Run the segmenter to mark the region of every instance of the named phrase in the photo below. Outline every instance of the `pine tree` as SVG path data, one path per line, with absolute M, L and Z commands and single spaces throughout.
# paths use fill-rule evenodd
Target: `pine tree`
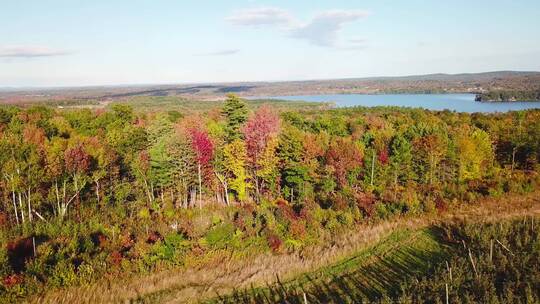
M 242 132 L 241 134 L 240 129 L 247 120 L 248 114 L 247 106 L 243 100 L 233 94 L 229 94 L 225 102 L 223 107 L 222 112 L 226 119 L 226 133 L 227 141 L 231 142 L 242 137 Z

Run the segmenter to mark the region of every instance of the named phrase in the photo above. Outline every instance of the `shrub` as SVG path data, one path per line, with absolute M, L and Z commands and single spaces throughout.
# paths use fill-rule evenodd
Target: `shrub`
M 236 230 L 233 224 L 228 223 L 219 224 L 211 229 L 206 235 L 204 239 L 209 246 L 216 248 L 223 248 L 228 246 L 228 242 L 232 240 Z

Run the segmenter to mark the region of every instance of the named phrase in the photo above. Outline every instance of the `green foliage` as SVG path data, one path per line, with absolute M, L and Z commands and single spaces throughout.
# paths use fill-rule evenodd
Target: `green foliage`
M 214 248 L 224 248 L 230 246 L 232 241 L 235 236 L 236 231 L 235 226 L 229 223 L 223 224 L 216 224 L 213 228 L 209 230 L 204 239 L 206 244 Z
M 475 99 L 476 101 L 493 102 L 502 102 L 523 101 L 540 101 L 540 90 L 538 91 L 531 90 L 527 91 L 513 91 L 497 90 L 486 92 L 485 93 L 477 94 Z
M 176 233 L 172 233 L 165 236 L 164 240 L 154 244 L 150 252 L 149 256 L 146 257 L 146 261 L 149 265 L 153 265 L 156 261 L 164 261 L 164 262 L 176 265 L 182 265 L 183 261 L 182 257 L 189 244 L 180 234 Z
M 222 112 L 226 119 L 226 132 L 227 140 L 231 142 L 237 139 L 241 138 L 241 134 L 240 129 L 243 124 L 247 121 L 248 115 L 248 111 L 246 103 L 240 98 L 233 94 L 229 94 L 226 99 L 223 106 Z
M 458 207 L 458 202 L 473 202 L 485 196 L 500 196 L 508 192 L 522 194 L 536 191 L 540 182 L 540 111 L 535 110 L 487 115 L 391 108 L 355 108 L 281 113 L 282 122 L 259 102 L 249 104 L 263 109 L 246 121 L 248 114 L 246 103 L 231 95 L 220 110 L 207 108 L 200 116 L 177 110 L 187 101 L 174 98 L 150 98 L 139 102 L 162 101 L 175 107 L 140 113 L 124 103 L 114 104 L 107 111 L 84 109 L 61 111 L 45 107 L 17 108 L 0 106 L 0 243 L 5 244 L 38 235 L 37 257 L 30 256 L 22 265 L 12 265 L 4 245 L 0 250 L 0 279 L 10 281 L 9 299 L 41 292 L 49 288 L 86 284 L 122 272 L 128 274 L 183 265 L 185 261 L 198 265 L 228 251 L 263 252 L 299 251 L 330 236 L 369 221 L 439 212 Z M 215 153 L 201 172 L 202 191 L 199 191 L 197 160 L 190 132 L 194 128 L 207 132 Z

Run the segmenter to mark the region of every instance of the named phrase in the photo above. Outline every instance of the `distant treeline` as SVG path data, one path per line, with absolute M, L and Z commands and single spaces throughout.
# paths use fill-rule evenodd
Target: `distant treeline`
M 495 101 L 501 101 L 505 102 L 514 101 L 540 101 L 540 90 L 534 91 L 508 91 L 500 90 L 498 91 L 493 91 L 477 94 L 475 100 L 478 101 L 488 101 L 486 102 Z

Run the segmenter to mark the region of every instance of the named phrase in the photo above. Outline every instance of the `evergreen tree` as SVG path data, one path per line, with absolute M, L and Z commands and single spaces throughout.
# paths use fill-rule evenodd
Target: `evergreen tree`
M 242 133 L 240 131 L 241 127 L 247 120 L 248 116 L 248 112 L 246 103 L 241 99 L 237 96 L 233 94 L 229 94 L 225 102 L 223 107 L 222 112 L 226 119 L 226 133 L 227 141 L 231 142 L 242 137 Z

